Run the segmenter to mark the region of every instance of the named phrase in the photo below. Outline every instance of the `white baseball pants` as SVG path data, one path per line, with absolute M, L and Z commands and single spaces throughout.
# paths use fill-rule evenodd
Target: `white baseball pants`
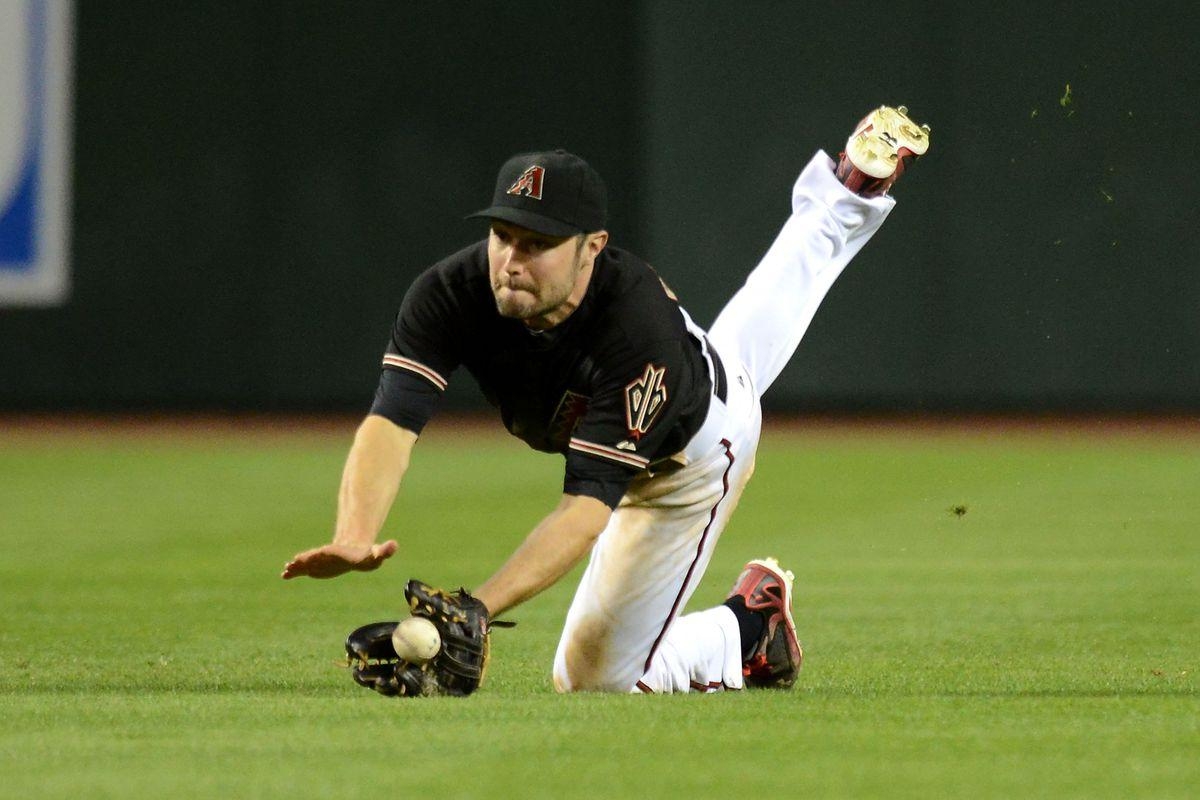
M 792 212 L 770 249 L 712 325 L 708 338 L 725 367 L 728 389 L 725 403 L 714 396 L 704 425 L 681 455 L 686 466 L 672 473 L 635 480 L 596 543 L 568 613 L 554 663 L 554 686 L 560 691 L 588 690 L 657 693 L 740 689 L 743 685 L 740 633 L 733 612 L 722 606 L 680 616 L 697 585 L 752 473 L 761 424 L 760 398 L 788 362 L 834 281 L 882 223 L 896 203 L 891 197 L 864 199 L 846 190 L 834 176 L 832 158 L 818 151 L 792 187 Z

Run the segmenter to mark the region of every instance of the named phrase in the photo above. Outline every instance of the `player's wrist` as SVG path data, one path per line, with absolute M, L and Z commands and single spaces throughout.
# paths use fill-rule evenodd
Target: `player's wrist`
M 348 551 L 352 551 L 365 553 L 369 553 L 371 548 L 375 540 L 365 540 L 360 537 L 351 537 L 335 536 L 331 543 L 332 546 L 342 548 Z

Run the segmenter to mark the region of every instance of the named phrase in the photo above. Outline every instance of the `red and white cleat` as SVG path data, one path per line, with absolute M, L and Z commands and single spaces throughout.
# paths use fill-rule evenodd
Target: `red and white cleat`
M 907 165 L 928 150 L 930 129 L 928 125 L 918 125 L 911 120 L 905 106 L 894 107 L 880 106 L 862 120 L 848 139 L 836 170 L 837 178 L 852 191 L 864 197 L 874 197 L 886 194 L 893 184 L 903 173 Z
M 790 688 L 794 683 L 803 661 L 803 653 L 791 614 L 791 593 L 794 577 L 792 572 L 782 569 L 775 558 L 748 561 L 728 596 L 742 596 L 748 610 L 762 613 L 766 621 L 761 641 L 742 665 L 746 685 L 757 687 Z

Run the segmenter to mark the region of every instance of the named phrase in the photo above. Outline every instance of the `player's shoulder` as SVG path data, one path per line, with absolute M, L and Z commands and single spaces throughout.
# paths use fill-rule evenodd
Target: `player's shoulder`
M 600 291 L 598 298 L 609 323 L 641 336 L 672 336 L 683 330 L 684 325 L 678 299 L 651 265 L 631 252 L 616 247 L 607 247 L 601 254 L 597 276 Z
M 465 247 L 443 258 L 427 268 L 415 278 L 409 290 L 409 295 L 456 295 L 477 293 L 487 288 L 487 259 L 486 240 L 481 240 Z
M 436 262 L 423 273 L 421 277 L 452 284 L 467 282 L 487 277 L 487 239 L 472 243 Z

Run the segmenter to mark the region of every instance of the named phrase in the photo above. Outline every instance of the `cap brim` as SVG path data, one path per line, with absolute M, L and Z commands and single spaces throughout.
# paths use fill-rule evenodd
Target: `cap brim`
M 527 229 L 542 234 L 559 237 L 568 237 L 577 235 L 584 232 L 578 227 L 522 209 L 503 206 L 495 206 L 470 214 L 465 218 L 481 218 L 498 219 Z

